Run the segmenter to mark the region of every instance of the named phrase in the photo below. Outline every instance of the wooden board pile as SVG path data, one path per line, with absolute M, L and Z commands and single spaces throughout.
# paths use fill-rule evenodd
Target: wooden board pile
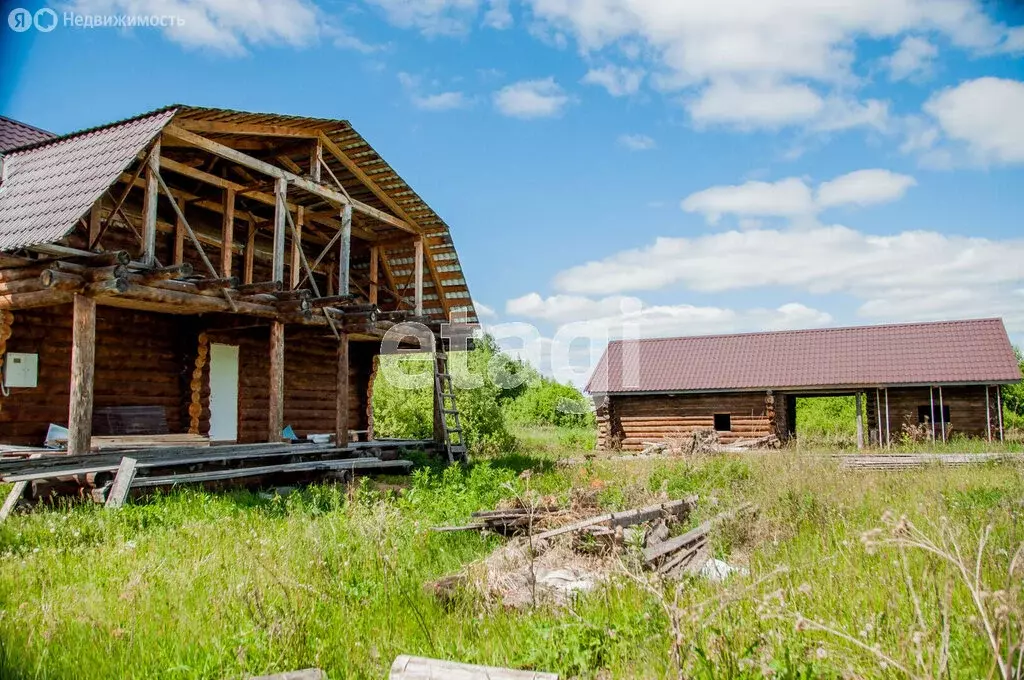
M 88 493 L 96 502 L 107 502 L 112 489 L 116 489 L 126 461 L 130 461 L 131 478 L 124 492 L 186 484 L 220 485 L 225 483 L 251 485 L 269 480 L 309 480 L 321 477 L 347 478 L 357 472 L 407 472 L 413 463 L 395 458 L 403 450 L 428 448 L 433 442 L 410 440 L 401 441 L 353 443 L 345 447 L 331 445 L 275 443 L 214 446 L 177 446 L 110 451 L 74 456 L 51 452 L 40 452 L 0 457 L 0 482 L 15 484 L 0 516 L 1 522 L 31 486 L 33 499 L 59 493 Z
M 839 461 L 841 469 L 854 470 L 903 470 L 920 468 L 930 466 L 964 466 L 1003 462 L 1011 462 L 1020 463 L 1024 462 L 1024 454 L 988 453 L 978 454 L 890 454 L 868 455 L 861 454 L 832 456 Z
M 668 578 L 679 578 L 685 575 L 693 575 L 698 574 L 711 557 L 710 534 L 718 526 L 726 522 L 749 516 L 757 512 L 757 507 L 748 502 L 732 510 L 718 514 L 695 528 L 677 537 L 649 542 L 644 550 L 643 558 L 647 567 Z
M 712 429 L 705 428 L 695 430 L 675 438 L 663 441 L 657 441 L 645 442 L 640 454 L 645 455 L 660 454 L 693 455 L 709 454 L 727 452 L 739 452 L 757 449 L 779 448 L 780 442 L 777 436 L 773 434 L 760 437 L 738 439 L 728 444 L 722 443 L 718 432 Z

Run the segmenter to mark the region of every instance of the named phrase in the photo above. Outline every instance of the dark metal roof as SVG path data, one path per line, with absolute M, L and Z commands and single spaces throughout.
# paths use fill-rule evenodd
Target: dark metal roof
M 81 133 L 77 133 L 16 150 L 4 156 L 4 179 L 0 187 L 0 250 L 9 250 L 58 241 L 73 230 L 77 221 L 86 214 L 94 203 L 119 177 L 173 116 L 173 109 Z
M 1012 383 L 1022 379 L 1016 358 L 1001 319 L 967 320 L 709 336 L 620 341 L 610 342 L 586 388 L 591 394 L 653 392 L 668 392 L 915 385 Z
M 21 147 L 55 138 L 54 134 L 27 124 L 0 115 L 0 154 Z

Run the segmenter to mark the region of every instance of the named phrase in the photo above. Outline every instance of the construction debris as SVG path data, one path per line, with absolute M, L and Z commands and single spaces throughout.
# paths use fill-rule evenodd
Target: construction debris
M 710 535 L 720 524 L 754 514 L 756 508 L 749 503 L 722 513 L 680 536 L 670 538 L 671 527 L 686 519 L 696 506 L 697 497 L 690 497 L 621 512 L 599 514 L 530 535 L 521 525 L 511 526 L 513 538 L 486 558 L 458 573 L 427 584 L 426 589 L 441 598 L 454 600 L 461 589 L 475 590 L 508 607 L 520 608 L 546 602 L 558 605 L 568 604 L 575 594 L 591 590 L 621 568 L 625 552 L 632 547 L 642 548 L 638 559 L 642 566 L 667 578 L 701 574 L 711 558 Z M 439 527 L 441 531 L 469 528 L 491 530 L 501 533 L 521 517 L 510 511 L 475 513 L 479 521 L 462 527 Z M 720 579 L 739 570 L 724 563 L 715 563 L 708 573 L 709 578 Z M 491 517 L 501 517 L 501 522 L 492 526 L 484 526 Z M 560 513 L 551 511 L 544 520 Z
M 722 443 L 718 432 L 709 428 L 695 430 L 667 440 L 644 442 L 644 447 L 639 453 L 640 457 L 661 454 L 692 456 L 728 452 L 739 452 L 757 449 L 778 449 L 781 444 L 777 436 L 773 434 L 760 437 L 737 439 L 728 444 Z
M 962 466 L 1001 462 L 1024 462 L 1024 455 L 1006 453 L 978 453 L 976 454 L 890 454 L 868 455 L 861 454 L 843 455 L 833 455 L 834 459 L 838 460 L 842 469 L 855 470 L 901 470 L 919 468 L 932 465 L 951 466 Z

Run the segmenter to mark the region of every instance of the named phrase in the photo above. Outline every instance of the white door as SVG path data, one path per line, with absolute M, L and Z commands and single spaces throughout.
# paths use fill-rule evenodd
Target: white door
M 238 400 L 239 352 L 238 346 L 210 343 L 210 409 L 211 413 L 210 438 L 214 441 L 237 441 Z

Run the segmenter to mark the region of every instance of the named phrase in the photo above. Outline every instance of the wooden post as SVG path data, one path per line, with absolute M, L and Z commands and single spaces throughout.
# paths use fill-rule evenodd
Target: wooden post
M 254 260 L 255 252 L 256 225 L 251 219 L 248 226 L 248 231 L 244 255 L 244 261 L 243 284 L 249 284 L 253 283 Z
M 302 239 L 302 232 L 304 224 L 304 207 L 297 205 L 296 212 L 296 221 L 295 226 L 298 237 L 292 239 L 291 253 L 289 267 L 289 285 L 290 289 L 296 289 L 301 279 L 301 268 L 300 251 Z
M 271 280 L 284 282 L 284 259 L 286 224 L 286 212 L 288 208 L 286 203 L 287 189 L 287 180 L 280 178 L 275 182 L 275 208 L 273 237 L 272 270 Z
M 1001 385 L 996 385 L 997 397 L 997 408 L 999 431 L 999 441 L 1002 442 L 1004 441 L 1003 409 L 1001 399 Z
M 146 180 L 143 213 L 144 217 L 143 228 L 143 245 L 141 261 L 148 266 L 155 266 L 156 258 L 157 208 L 159 187 L 157 178 L 161 148 L 159 138 L 154 144 L 153 149 L 150 154 L 145 173 Z
M 433 360 L 434 364 L 433 369 L 434 378 L 433 397 L 433 440 L 438 446 L 438 451 L 444 451 L 447 449 L 440 449 L 445 443 L 444 399 L 441 395 L 442 391 L 441 383 L 439 373 L 442 367 L 439 363 L 438 355 L 436 351 L 433 355 Z M 445 370 L 448 370 L 445 365 Z
M 96 303 L 95 299 L 75 294 L 73 302 L 73 341 L 71 359 L 71 375 L 68 428 L 69 432 L 67 454 L 76 455 L 89 453 L 92 430 L 93 394 L 95 363 L 95 347 Z
M 881 449 L 882 445 L 882 435 L 881 412 L 881 393 L 880 389 L 876 387 L 876 410 L 875 414 L 876 420 L 877 440 L 877 444 Z
M 986 395 L 986 423 L 987 441 L 990 442 L 992 441 L 991 412 L 990 395 L 990 385 L 985 385 Z
M 369 295 L 369 303 L 374 305 L 378 304 L 379 292 L 378 280 L 379 272 L 379 250 L 377 246 L 371 246 L 370 253 L 370 259 L 369 274 L 370 278 Z
M 855 396 L 856 414 L 857 449 L 864 449 L 864 425 L 863 420 L 862 397 L 861 393 L 857 392 Z
M 942 435 L 942 441 L 945 443 L 947 439 L 946 428 L 946 423 L 944 413 L 944 407 L 942 387 L 941 384 L 938 389 L 939 397 L 939 410 L 940 424 Z
M 233 243 L 234 229 L 235 203 L 235 189 L 231 188 L 226 188 L 224 192 L 223 201 L 223 213 L 221 243 L 221 270 L 223 278 L 230 277 L 232 272 Z
M 338 274 L 338 294 L 343 295 L 349 294 L 350 290 L 350 284 L 351 235 L 352 227 L 352 206 L 347 204 L 342 208 L 341 219 L 341 226 L 342 234 L 339 247 Z
M 930 408 L 929 415 L 930 413 L 931 441 L 934 442 L 935 440 L 935 411 L 934 388 L 930 386 L 929 390 L 930 394 Z
M 269 414 L 268 419 L 268 442 L 281 442 L 284 424 L 284 324 L 275 320 L 271 325 L 269 346 L 270 354 Z
M 889 403 L 888 388 L 886 387 L 884 388 L 885 396 L 886 422 L 886 445 L 887 447 L 891 446 L 890 414 Z
M 174 233 L 173 264 L 178 265 L 182 264 L 184 260 L 184 247 L 186 234 L 186 230 L 182 219 L 176 215 L 175 229 Z M 184 214 L 185 202 L 182 198 L 178 204 Z
M 415 281 L 414 297 L 415 303 L 415 313 L 418 317 L 423 315 L 423 240 L 420 236 L 415 243 L 415 261 L 414 265 Z
M 348 429 L 348 423 L 350 406 L 349 401 L 349 338 L 347 333 L 341 333 L 338 344 L 337 353 L 336 396 L 336 436 L 335 440 L 337 446 L 346 446 L 349 440 Z
M 313 181 L 319 183 L 321 180 L 321 172 L 323 153 L 322 140 L 318 137 L 311 148 L 310 161 L 310 176 Z

